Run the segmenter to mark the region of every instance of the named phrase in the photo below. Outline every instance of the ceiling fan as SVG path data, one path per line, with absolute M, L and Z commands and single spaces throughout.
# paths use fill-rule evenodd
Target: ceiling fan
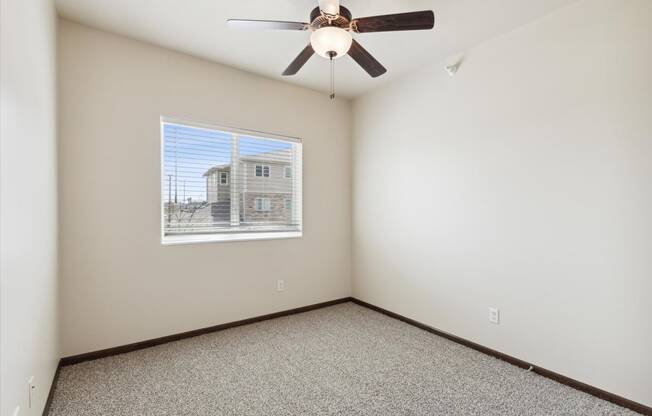
M 315 53 L 331 61 L 331 99 L 334 98 L 334 83 L 333 60 L 348 54 L 372 77 L 378 77 L 388 70 L 357 42 L 352 37 L 352 32 L 360 33 L 417 30 L 428 30 L 434 28 L 434 13 L 430 10 L 377 16 L 358 18 L 353 19 L 350 11 L 345 7 L 340 5 L 340 0 L 319 0 L 319 5 L 310 13 L 310 23 L 280 21 L 227 19 L 228 24 L 232 27 L 243 29 L 261 29 L 311 31 L 310 42 L 283 72 L 284 76 L 295 75 Z

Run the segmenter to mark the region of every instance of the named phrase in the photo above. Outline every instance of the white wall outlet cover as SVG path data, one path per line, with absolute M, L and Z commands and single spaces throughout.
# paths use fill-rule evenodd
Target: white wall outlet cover
M 32 408 L 33 396 L 35 387 L 34 382 L 34 376 L 31 376 L 28 380 L 28 408 Z
M 490 322 L 495 324 L 499 324 L 500 318 L 500 316 L 499 309 L 491 307 L 489 309 L 489 320 Z
M 285 285 L 284 280 L 277 280 L 277 291 L 284 291 L 285 289 Z

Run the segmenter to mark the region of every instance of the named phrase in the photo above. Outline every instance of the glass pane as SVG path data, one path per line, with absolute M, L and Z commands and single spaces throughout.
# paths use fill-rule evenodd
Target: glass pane
M 230 226 L 230 206 L 227 189 L 218 182 L 218 172 L 229 169 L 231 161 L 231 134 L 227 133 L 171 124 L 164 124 L 164 170 L 162 194 L 164 231 L 165 235 L 210 232 L 217 229 Z
M 246 233 L 252 232 L 301 231 L 301 146 L 299 142 L 242 135 L 237 133 L 163 122 L 162 127 L 164 152 L 162 184 L 163 236 L 175 236 L 185 234 Z
M 241 205 L 241 214 L 243 226 L 273 229 L 285 228 L 292 223 L 291 210 L 286 209 L 286 199 L 292 198 L 293 188 L 293 182 L 285 176 L 286 167 L 292 167 L 293 159 L 293 143 L 246 136 L 240 136 L 239 147 L 239 160 L 242 167 L 239 172 L 243 175 L 242 181 L 247 184 L 243 189 Z M 247 172 L 256 171 L 256 177 L 246 177 Z

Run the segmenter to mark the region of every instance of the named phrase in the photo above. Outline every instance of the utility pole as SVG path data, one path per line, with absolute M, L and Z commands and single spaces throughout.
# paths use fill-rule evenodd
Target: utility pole
M 168 195 L 168 227 L 171 223 L 172 211 L 171 192 L 171 181 L 172 175 L 168 175 L 169 181 L 168 186 L 169 190 Z
M 174 197 L 175 206 L 178 202 L 178 154 L 177 149 L 178 151 L 177 140 L 177 132 L 175 129 L 175 174 L 174 172 L 175 180 L 175 199 Z

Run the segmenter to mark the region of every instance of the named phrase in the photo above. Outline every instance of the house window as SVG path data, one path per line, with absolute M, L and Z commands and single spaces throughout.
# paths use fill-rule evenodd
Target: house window
M 271 203 L 270 198 L 256 198 L 255 200 L 256 210 L 259 211 L 271 211 Z
M 275 135 L 195 123 L 189 123 L 161 118 L 162 151 L 161 156 L 161 236 L 163 245 L 203 242 L 302 237 L 302 197 L 301 193 L 302 151 L 302 140 Z M 285 167 L 290 167 L 288 180 L 276 181 L 261 180 L 256 178 L 270 178 L 272 169 L 285 169 L 283 174 L 287 177 L 288 171 Z M 217 184 L 230 187 L 230 192 L 218 191 Z M 271 194 L 278 198 L 278 207 L 273 208 Z M 292 207 L 288 212 L 273 210 L 282 207 Z M 188 200 L 192 200 L 193 204 L 182 204 Z M 261 212 L 270 213 L 262 217 Z
M 284 177 L 287 179 L 291 179 L 292 177 L 292 167 L 290 166 L 286 166 L 284 169 Z
M 270 166 L 266 165 L 256 165 L 255 168 L 255 176 L 260 177 L 264 177 L 269 178 L 270 176 Z

